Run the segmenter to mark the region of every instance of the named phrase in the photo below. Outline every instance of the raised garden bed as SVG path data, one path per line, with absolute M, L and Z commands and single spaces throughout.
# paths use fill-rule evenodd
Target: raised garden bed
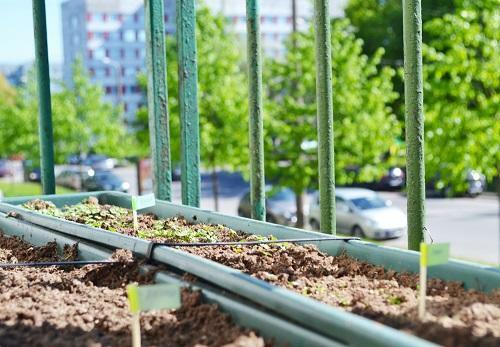
M 488 294 L 480 291 L 463 289 L 461 283 L 432 279 L 429 283 L 428 314 L 422 322 L 418 320 L 416 310 L 417 287 L 418 277 L 414 274 L 400 273 L 354 259 L 346 255 L 331 256 L 320 251 L 312 245 L 276 244 L 272 245 L 208 247 L 199 248 L 181 247 L 182 250 L 220 263 L 245 272 L 253 276 L 323 302 L 358 314 L 446 346 L 497 346 L 500 342 L 500 293 L 497 289 Z M 117 206 L 99 205 L 97 199 L 92 199 L 60 210 L 48 202 L 39 201 L 27 203 L 26 207 L 48 215 L 104 229 L 159 242 L 204 242 L 256 240 L 264 238 L 235 231 L 221 225 L 191 224 L 180 218 L 159 219 L 152 215 L 139 215 L 139 231 L 133 231 L 131 211 Z
M 119 250 L 112 257 L 119 264 L 89 265 L 80 268 L 26 267 L 0 269 L 0 345 L 5 346 L 127 346 L 131 344 L 130 329 L 130 317 L 124 288 L 129 282 L 151 283 L 153 276 L 139 273 L 139 266 L 129 251 Z M 143 346 L 167 345 L 172 346 L 238 346 L 246 344 L 250 346 L 271 346 L 271 341 L 266 343 L 252 331 L 241 328 L 233 324 L 229 315 L 218 310 L 216 305 L 202 302 L 201 293 L 184 289 L 182 295 L 182 307 L 177 310 L 142 313 L 141 320 Z M 40 247 L 34 247 L 18 238 L 10 237 L 0 234 L 0 263 L 12 263 L 30 261 L 44 261 L 75 260 L 77 255 L 77 246 L 67 247 L 63 255 L 57 255 L 57 244 L 52 242 Z

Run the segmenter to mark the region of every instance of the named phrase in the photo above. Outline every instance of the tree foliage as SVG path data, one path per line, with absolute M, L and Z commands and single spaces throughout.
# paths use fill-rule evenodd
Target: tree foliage
M 56 163 L 63 163 L 70 154 L 93 151 L 113 156 L 121 157 L 127 154 L 129 141 L 126 136 L 124 125 L 120 117 L 120 113 L 118 108 L 102 101 L 102 92 L 101 88 L 91 83 L 83 68 L 81 62 L 77 61 L 73 68 L 73 84 L 71 88 L 62 84 L 59 91 L 52 94 L 52 112 L 55 158 Z M 34 75 L 31 71 L 26 87 L 18 91 L 14 105 L 10 105 L 0 100 L 0 122 L 2 126 L 0 130 L 0 156 L 17 155 L 21 154 L 28 159 L 38 161 L 39 155 L 38 124 L 38 99 Z
M 356 35 L 364 41 L 364 52 L 369 55 L 374 54 L 382 46 L 386 52 L 384 59 L 387 64 L 394 66 L 401 66 L 403 59 L 403 33 L 402 0 L 349 0 L 348 4 L 345 11 L 346 15 L 356 29 Z M 424 22 L 454 11 L 455 7 L 455 2 L 460 2 L 464 0 L 432 0 L 430 1 L 422 1 L 422 17 Z M 424 34 L 424 42 L 428 36 Z
M 374 179 L 383 172 L 388 163 L 383 156 L 395 143 L 397 137 L 400 133 L 400 127 L 389 105 L 397 96 L 393 91 L 391 79 L 395 72 L 392 68 L 378 68 L 383 51 L 379 49 L 372 59 L 362 53 L 363 42 L 355 37 L 348 20 L 337 20 L 332 22 L 332 48 L 335 155 L 335 171 L 337 184 L 351 183 L 355 180 L 366 181 Z M 314 32 L 310 30 L 304 33 L 296 33 L 294 38 L 288 39 L 285 59 L 273 61 L 265 65 L 266 77 L 266 85 L 269 94 L 265 112 L 266 148 L 266 176 L 277 181 L 280 185 L 292 188 L 298 196 L 308 188 L 316 187 L 318 178 L 317 147 L 315 65 Z
M 500 17 L 497 0 L 467 1 L 455 14 L 448 14 L 441 18 L 434 19 L 425 25 L 426 31 L 432 34 L 434 38 L 429 44 L 424 46 L 425 115 L 426 173 L 428 179 L 439 179 L 438 187 L 451 186 L 455 192 L 462 192 L 466 190 L 465 173 L 467 169 L 477 169 L 491 179 L 498 175 L 500 163 L 500 57 L 498 49 L 500 38 Z

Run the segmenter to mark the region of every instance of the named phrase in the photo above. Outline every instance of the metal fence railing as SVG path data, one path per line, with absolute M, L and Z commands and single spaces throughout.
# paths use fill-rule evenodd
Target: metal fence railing
M 405 103 L 407 158 L 408 220 L 408 247 L 416 251 L 423 239 L 424 225 L 424 209 L 423 96 L 421 43 L 422 39 L 421 0 L 403 0 L 405 71 Z M 182 175 L 182 203 L 193 206 L 200 206 L 200 188 L 199 119 L 197 101 L 197 69 L 195 28 L 196 20 L 195 0 L 177 0 L 176 12 L 179 77 L 179 100 L 181 121 Z M 149 125 L 154 178 L 154 191 L 158 199 L 171 200 L 171 175 L 169 125 L 167 102 L 166 62 L 163 12 L 163 0 L 145 0 L 147 44 L 148 94 Z M 321 230 L 335 235 L 335 197 L 332 78 L 329 0 L 314 0 L 314 15 L 316 50 L 317 106 L 319 181 L 321 216 Z M 263 141 L 262 71 L 259 18 L 259 0 L 246 0 L 248 46 L 250 163 L 252 218 L 263 220 L 265 216 L 265 193 Z M 55 194 L 53 134 L 51 116 L 51 101 L 48 64 L 45 0 L 32 0 L 39 99 L 39 119 L 42 184 L 44 194 Z

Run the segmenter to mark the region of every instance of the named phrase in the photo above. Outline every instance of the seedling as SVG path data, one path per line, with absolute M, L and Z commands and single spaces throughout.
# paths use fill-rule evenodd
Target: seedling
M 419 304 L 418 309 L 419 319 L 423 319 L 425 315 L 425 301 L 426 297 L 427 277 L 427 267 L 430 266 L 438 265 L 447 263 L 449 258 L 449 243 L 430 244 L 422 243 L 420 245 L 420 274 L 419 297 Z
M 181 306 L 180 291 L 179 285 L 165 284 L 141 286 L 134 284 L 127 286 L 127 293 L 129 304 L 129 308 L 132 315 L 131 329 L 132 331 L 132 347 L 141 347 L 140 318 L 140 312 L 149 310 L 170 309 L 176 309 Z

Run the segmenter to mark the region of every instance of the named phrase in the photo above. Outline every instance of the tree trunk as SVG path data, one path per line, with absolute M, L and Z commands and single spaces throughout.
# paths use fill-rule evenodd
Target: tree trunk
M 212 189 L 214 201 L 214 207 L 215 211 L 219 211 L 219 191 L 218 178 L 217 171 L 215 167 L 214 168 L 213 166 L 211 175 L 212 183 Z
M 296 227 L 301 228 L 303 228 L 305 225 L 304 204 L 304 195 L 302 191 L 298 193 L 296 192 L 295 191 L 296 203 L 296 214 L 297 218 Z

